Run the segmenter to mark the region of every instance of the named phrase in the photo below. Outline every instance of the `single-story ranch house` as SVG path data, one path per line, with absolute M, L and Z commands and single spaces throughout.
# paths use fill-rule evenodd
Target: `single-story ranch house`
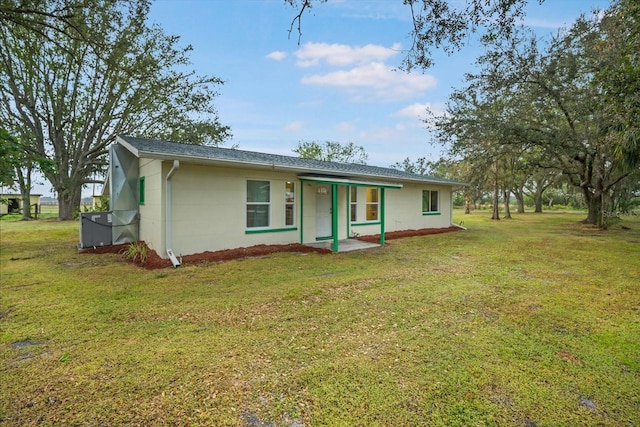
M 114 244 L 142 240 L 162 257 L 171 259 L 175 266 L 180 265 L 179 256 L 204 252 L 266 244 L 311 243 L 328 239 L 334 252 L 338 250 L 341 240 L 360 235 L 379 235 L 383 245 L 385 232 L 429 228 L 446 228 L 452 225 L 452 190 L 461 183 L 381 167 L 321 161 L 288 156 L 121 136 L 110 148 L 110 166 L 105 191 L 110 197 Z

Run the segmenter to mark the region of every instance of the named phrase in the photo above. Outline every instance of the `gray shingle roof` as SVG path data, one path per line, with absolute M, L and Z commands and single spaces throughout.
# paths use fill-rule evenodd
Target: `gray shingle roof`
M 308 174 L 319 174 L 336 177 L 385 179 L 399 181 L 428 182 L 449 185 L 463 185 L 461 183 L 429 176 L 414 174 L 395 169 L 366 165 L 323 161 L 296 157 L 216 147 L 179 143 L 160 140 L 140 138 L 128 136 L 117 137 L 136 150 L 134 154 L 140 157 L 187 159 L 216 162 L 242 163 L 247 165 L 275 167 Z

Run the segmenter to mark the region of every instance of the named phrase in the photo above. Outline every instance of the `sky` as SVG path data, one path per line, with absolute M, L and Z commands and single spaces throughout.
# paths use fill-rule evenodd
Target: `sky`
M 160 25 L 166 33 L 180 35 L 180 46 L 192 45 L 191 66 L 199 74 L 224 79 L 215 102 L 221 123 L 231 127 L 233 137 L 223 146 L 247 150 L 296 156 L 293 150 L 300 141 L 334 141 L 362 146 L 368 154 L 367 164 L 387 167 L 408 157 L 413 161 L 421 157 L 436 161 L 444 151 L 443 145 L 433 143 L 424 120 L 426 107 L 441 113 L 452 89 L 464 87 L 464 73 L 473 71 L 475 59 L 483 52 L 475 40 L 469 39 L 469 46 L 449 56 L 434 50 L 435 66 L 425 72 L 417 71 L 408 74 L 397 70 L 411 42 L 408 35 L 411 28 L 410 9 L 399 0 L 332 0 L 314 7 L 302 16 L 300 40 L 295 26 L 290 36 L 290 26 L 298 11 L 281 0 L 155 0 L 151 7 L 150 22 Z M 539 34 L 551 34 L 571 25 L 580 14 L 608 7 L 609 0 L 547 0 L 540 6 L 537 0 L 530 0 L 524 22 Z M 40 186 L 33 191 L 50 196 L 50 189 Z M 87 188 L 82 195 L 92 194 L 95 188 Z

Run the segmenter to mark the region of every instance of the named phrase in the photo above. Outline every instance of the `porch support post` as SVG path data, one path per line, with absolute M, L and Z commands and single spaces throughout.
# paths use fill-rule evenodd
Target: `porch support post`
M 380 220 L 380 245 L 384 245 L 385 243 L 385 188 L 383 187 L 381 188 L 380 189 Z
M 300 195 L 300 216 L 299 220 L 300 228 L 300 244 L 303 244 L 304 240 L 303 236 L 304 224 L 304 181 L 300 181 L 300 187 L 299 191 Z
M 332 229 L 333 243 L 332 248 L 333 252 L 338 252 L 338 245 L 339 247 L 338 240 L 338 184 L 332 184 Z

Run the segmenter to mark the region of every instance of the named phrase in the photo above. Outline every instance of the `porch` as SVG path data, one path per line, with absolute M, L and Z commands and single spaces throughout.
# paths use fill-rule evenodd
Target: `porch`
M 365 249 L 369 249 L 382 246 L 380 244 L 376 244 L 355 239 L 344 239 L 338 241 L 338 248 L 337 252 L 347 252 Z M 325 240 L 304 244 L 307 246 L 318 248 L 322 248 L 330 250 L 333 250 L 333 240 Z

